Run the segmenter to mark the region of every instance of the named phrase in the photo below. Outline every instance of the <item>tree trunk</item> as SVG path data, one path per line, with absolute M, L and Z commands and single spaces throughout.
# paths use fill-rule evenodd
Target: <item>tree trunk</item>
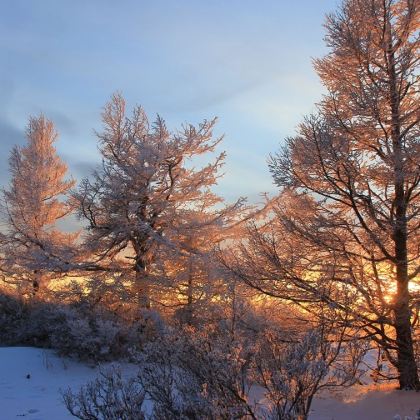
M 193 266 L 192 261 L 190 261 L 189 268 L 188 278 L 187 295 L 187 315 L 186 313 L 187 319 L 186 317 L 187 324 L 191 326 L 193 322 Z
M 399 144 L 394 144 L 395 158 L 396 162 L 395 171 L 395 225 L 393 237 L 395 249 L 396 269 L 396 276 L 397 288 L 394 307 L 396 338 L 397 346 L 397 367 L 399 375 L 400 389 L 420 389 L 420 385 L 414 352 L 412 336 L 410 302 L 408 267 L 408 258 L 407 245 L 408 239 L 407 230 L 406 207 L 405 200 L 402 161 L 400 146 Z
M 34 273 L 32 281 L 32 297 L 34 297 L 35 298 L 38 294 L 40 287 L 40 275 L 38 271 L 39 270 L 34 270 Z
M 42 293 L 41 293 L 43 286 L 43 276 L 40 270 L 34 270 L 32 279 L 31 284 L 32 288 L 31 293 L 31 297 L 35 299 L 36 298 L 42 297 Z
M 395 311 L 395 324 L 397 344 L 397 366 L 399 377 L 399 384 L 401 389 L 420 389 L 420 385 L 416 363 L 414 355 L 412 336 L 410 317 L 409 301 L 408 282 L 398 282 L 396 299 L 394 313 Z
M 400 389 L 420 389 L 420 384 L 414 352 L 412 336 L 410 302 L 407 253 L 407 231 L 404 205 L 401 209 L 397 204 L 396 215 L 396 227 L 394 232 L 395 250 L 396 260 L 397 258 L 396 270 L 397 292 L 396 292 L 394 309 L 397 350 L 397 366 L 399 377 Z
M 147 273 L 145 261 L 139 256 L 136 261 L 135 270 L 135 294 L 139 307 L 143 309 L 150 309 L 151 305 L 150 298 L 150 282 Z
M 407 222 L 407 205 L 405 193 L 405 172 L 401 128 L 401 121 L 400 98 L 397 79 L 394 48 L 391 30 L 392 25 L 388 15 L 386 23 L 387 49 L 386 53 L 389 79 L 389 102 L 391 114 L 391 134 L 394 158 L 394 182 L 395 196 L 394 200 L 395 216 L 393 236 L 395 253 L 397 290 L 394 309 L 397 350 L 397 366 L 399 378 L 400 389 L 419 389 L 420 385 L 416 362 L 415 360 L 412 336 L 409 286 L 408 267 L 408 254 L 407 245 L 408 241 Z

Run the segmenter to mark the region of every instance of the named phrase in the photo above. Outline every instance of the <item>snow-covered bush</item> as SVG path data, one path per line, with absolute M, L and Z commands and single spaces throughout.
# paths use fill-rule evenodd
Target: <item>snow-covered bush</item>
M 189 329 L 172 331 L 145 347 L 140 363 L 139 379 L 144 389 L 154 403 L 153 417 L 157 419 L 225 419 L 240 418 L 253 414 L 253 407 L 248 403 L 249 385 L 247 378 L 247 371 L 250 361 L 250 355 L 243 354 L 239 343 L 193 330 Z
M 50 303 L 33 300 L 25 300 L 17 296 L 5 295 L 0 295 L 0 344 L 5 345 L 30 345 L 44 347 L 50 347 L 50 342 L 53 329 L 57 328 L 64 323 L 64 317 L 59 306 Z
M 77 357 L 81 359 L 97 361 L 112 360 L 123 358 L 128 359 L 140 351 L 143 346 L 159 334 L 160 320 L 156 314 L 151 314 L 147 311 L 143 311 L 134 321 L 123 320 L 112 314 L 103 310 L 89 308 L 81 309 L 79 305 L 75 307 L 65 307 L 60 309 L 65 316 L 64 322 L 52 331 L 51 338 L 51 346 L 62 354 Z
M 172 420 L 185 419 L 224 419 L 243 418 L 249 415 L 254 417 L 254 407 L 248 402 L 249 386 L 247 375 L 251 355 L 243 353 L 240 343 L 211 334 L 199 332 L 192 329 L 170 330 L 145 346 L 142 352 L 138 354 L 139 371 L 136 379 L 123 380 L 120 374 L 102 375 L 98 380 L 85 386 L 75 395 L 69 390 L 63 395 L 67 409 L 78 418 L 98 420 L 144 418 Z M 147 415 L 143 413 L 137 417 L 130 417 L 141 405 L 146 395 L 153 405 L 152 412 Z M 128 389 L 134 393 L 133 398 L 123 398 L 128 395 Z
M 104 371 L 100 373 L 100 377 L 84 386 L 75 394 L 69 389 L 62 393 L 63 399 L 66 407 L 73 416 L 83 420 L 141 420 L 145 418 L 142 407 L 145 399 L 145 394 L 136 378 L 123 379 L 120 369 L 114 368 L 108 371 Z
M 254 381 L 264 389 L 264 395 L 268 403 L 262 414 L 264 418 L 288 420 L 307 419 L 313 398 L 319 390 L 326 387 L 352 385 L 356 380 L 359 372 L 358 367 L 365 350 L 363 343 L 359 342 L 354 347 L 352 342 L 334 341 L 333 337 L 329 337 L 322 328 L 307 331 L 302 337 L 284 337 L 282 332 L 270 331 L 260 338 L 256 347 L 256 354 L 252 371 Z
M 251 418 L 293 420 L 307 418 L 313 397 L 323 387 L 352 384 L 357 376 L 357 367 L 363 352 L 363 346 L 355 346 L 350 342 L 341 342 L 321 328 L 307 331 L 294 336 L 288 331 L 269 329 L 260 334 L 256 334 L 254 342 L 238 334 L 225 334 L 226 330 L 210 327 L 205 331 L 189 328 L 168 328 L 164 333 L 145 345 L 137 357 L 139 368 L 137 380 L 148 399 L 152 400 L 153 406 L 150 419 L 216 419 Z M 259 385 L 264 395 L 264 404 L 254 403 L 249 391 L 255 385 Z M 126 382 L 116 382 L 122 393 Z M 83 401 L 81 392 L 87 394 L 87 388 L 79 392 L 79 401 Z
M 124 319 L 101 305 L 91 305 L 87 302 L 82 300 L 72 304 L 64 305 L 33 300 L 27 301 L 10 296 L 0 295 L 0 345 L 30 345 L 40 347 L 53 348 L 61 354 L 95 362 L 134 357 L 146 343 L 155 338 L 163 328 L 161 320 L 157 314 L 151 311 L 142 311 L 137 314 L 136 319 Z
M 34 300 L 33 302 L 27 303 L 28 309 L 28 318 L 23 330 L 25 339 L 24 344 L 40 347 L 52 347 L 52 340 L 56 331 L 63 331 L 63 328 L 66 322 L 66 315 L 61 305 Z
M 28 308 L 24 305 L 23 301 L 12 296 L 0 294 L 0 345 L 13 345 L 19 343 L 23 338 L 23 330 L 28 318 Z
M 278 418 L 288 420 L 299 418 L 306 418 L 313 397 L 321 380 L 328 374 L 328 366 L 319 351 L 320 345 L 318 335 L 311 333 L 294 345 L 286 344 L 278 341 L 278 337 L 269 334 L 260 341 L 257 355 L 255 359 L 254 380 L 264 388 L 265 396 L 269 403 L 266 413 L 266 417 L 272 419 Z
M 414 418 L 410 416 L 406 416 L 403 418 L 398 414 L 394 416 L 394 420 L 420 420 L 420 408 L 416 413 L 416 417 Z
M 118 353 L 117 345 L 119 332 L 121 327 L 118 322 L 108 319 L 97 317 L 93 314 L 86 315 L 71 307 L 64 307 L 59 310 L 63 316 L 63 323 L 52 329 L 51 336 L 51 346 L 62 354 L 78 357 L 82 359 L 93 360 L 101 360 L 108 359 L 113 354 Z

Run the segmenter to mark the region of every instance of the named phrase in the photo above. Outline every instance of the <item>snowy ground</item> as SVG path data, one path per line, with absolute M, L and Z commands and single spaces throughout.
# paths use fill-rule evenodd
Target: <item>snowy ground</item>
M 400 415 L 402 419 L 409 415 L 412 419 L 416 418 L 415 414 L 420 408 L 420 393 L 412 391 L 400 391 L 396 389 L 396 383 L 376 386 L 372 385 L 366 386 L 356 386 L 336 394 L 334 396 L 330 394 L 318 396 L 313 402 L 310 420 L 393 420 L 396 414 Z
M 69 387 L 76 389 L 86 382 L 95 377 L 97 373 L 96 369 L 65 359 L 58 358 L 52 351 L 25 347 L 9 348 L 0 348 L 0 420 L 10 420 L 23 417 L 33 420 L 51 420 L 74 419 L 66 410 L 61 400 L 59 390 Z
M 97 376 L 98 369 L 66 359 L 62 359 L 54 355 L 53 351 L 19 347 L 17 348 L 0 348 L 0 420 L 15 420 L 19 418 L 25 418 L 29 420 L 64 420 L 73 418 L 67 412 L 61 401 L 59 390 L 70 387 L 76 390 L 83 384 Z M 420 409 L 420 393 L 400 391 L 395 390 L 395 385 L 383 387 L 365 386 L 356 387 L 333 396 L 331 394 L 320 396 L 314 401 L 312 413 L 309 420 L 369 420 L 373 419 L 392 420 L 397 413 L 403 416 L 410 416 L 414 417 L 416 410 Z

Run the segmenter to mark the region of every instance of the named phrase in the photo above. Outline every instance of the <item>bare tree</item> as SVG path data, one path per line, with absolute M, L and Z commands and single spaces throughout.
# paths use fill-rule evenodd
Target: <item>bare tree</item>
M 401 388 L 418 389 L 420 385 L 413 351 L 412 316 L 415 304 L 409 284 L 418 283 L 420 271 L 419 234 L 420 225 L 419 70 L 419 31 L 420 5 L 417 0 L 346 0 L 338 13 L 328 16 L 326 24 L 329 53 L 325 58 L 315 61 L 315 66 L 328 92 L 319 105 L 319 113 L 306 119 L 300 126 L 298 135 L 288 139 L 285 147 L 271 159 L 271 169 L 277 185 L 283 188 L 283 202 L 275 207 L 285 248 L 290 252 L 278 251 L 279 237 L 255 235 L 254 239 L 270 262 L 289 284 L 277 292 L 297 301 L 322 301 L 352 313 L 352 321 L 364 327 L 367 333 L 383 346 L 397 369 Z M 291 234 L 296 242 L 286 237 Z
M 73 180 L 65 180 L 67 167 L 57 155 L 54 145 L 58 135 L 52 122 L 42 116 L 30 118 L 27 130 L 28 144 L 22 148 L 17 146 L 12 150 L 9 161 L 9 165 L 12 178 L 9 189 L 3 190 L 3 210 L 5 217 L 6 229 L 1 238 L 1 257 L 0 262 L 5 281 L 32 284 L 32 294 L 45 287 L 49 279 L 66 270 L 74 250 L 72 245 L 78 234 L 65 234 L 57 228 L 57 222 L 69 214 L 72 210 L 65 197 L 74 184 Z

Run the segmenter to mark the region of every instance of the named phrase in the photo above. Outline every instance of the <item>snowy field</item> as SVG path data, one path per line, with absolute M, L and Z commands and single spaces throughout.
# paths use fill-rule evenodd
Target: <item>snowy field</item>
M 10 348 L 0 348 L 0 420 L 15 420 L 19 418 L 25 418 L 29 420 L 59 420 L 74 419 L 67 411 L 62 402 L 59 390 L 70 387 L 75 390 L 88 381 L 96 377 L 98 370 L 87 365 L 70 360 L 57 357 L 51 350 L 44 350 L 24 347 Z M 415 417 L 416 410 L 420 409 L 420 393 L 395 390 L 395 385 L 387 385 L 382 387 L 366 386 L 359 386 L 334 395 L 330 394 L 317 397 L 313 404 L 313 409 L 309 420 L 392 420 L 396 414 Z

